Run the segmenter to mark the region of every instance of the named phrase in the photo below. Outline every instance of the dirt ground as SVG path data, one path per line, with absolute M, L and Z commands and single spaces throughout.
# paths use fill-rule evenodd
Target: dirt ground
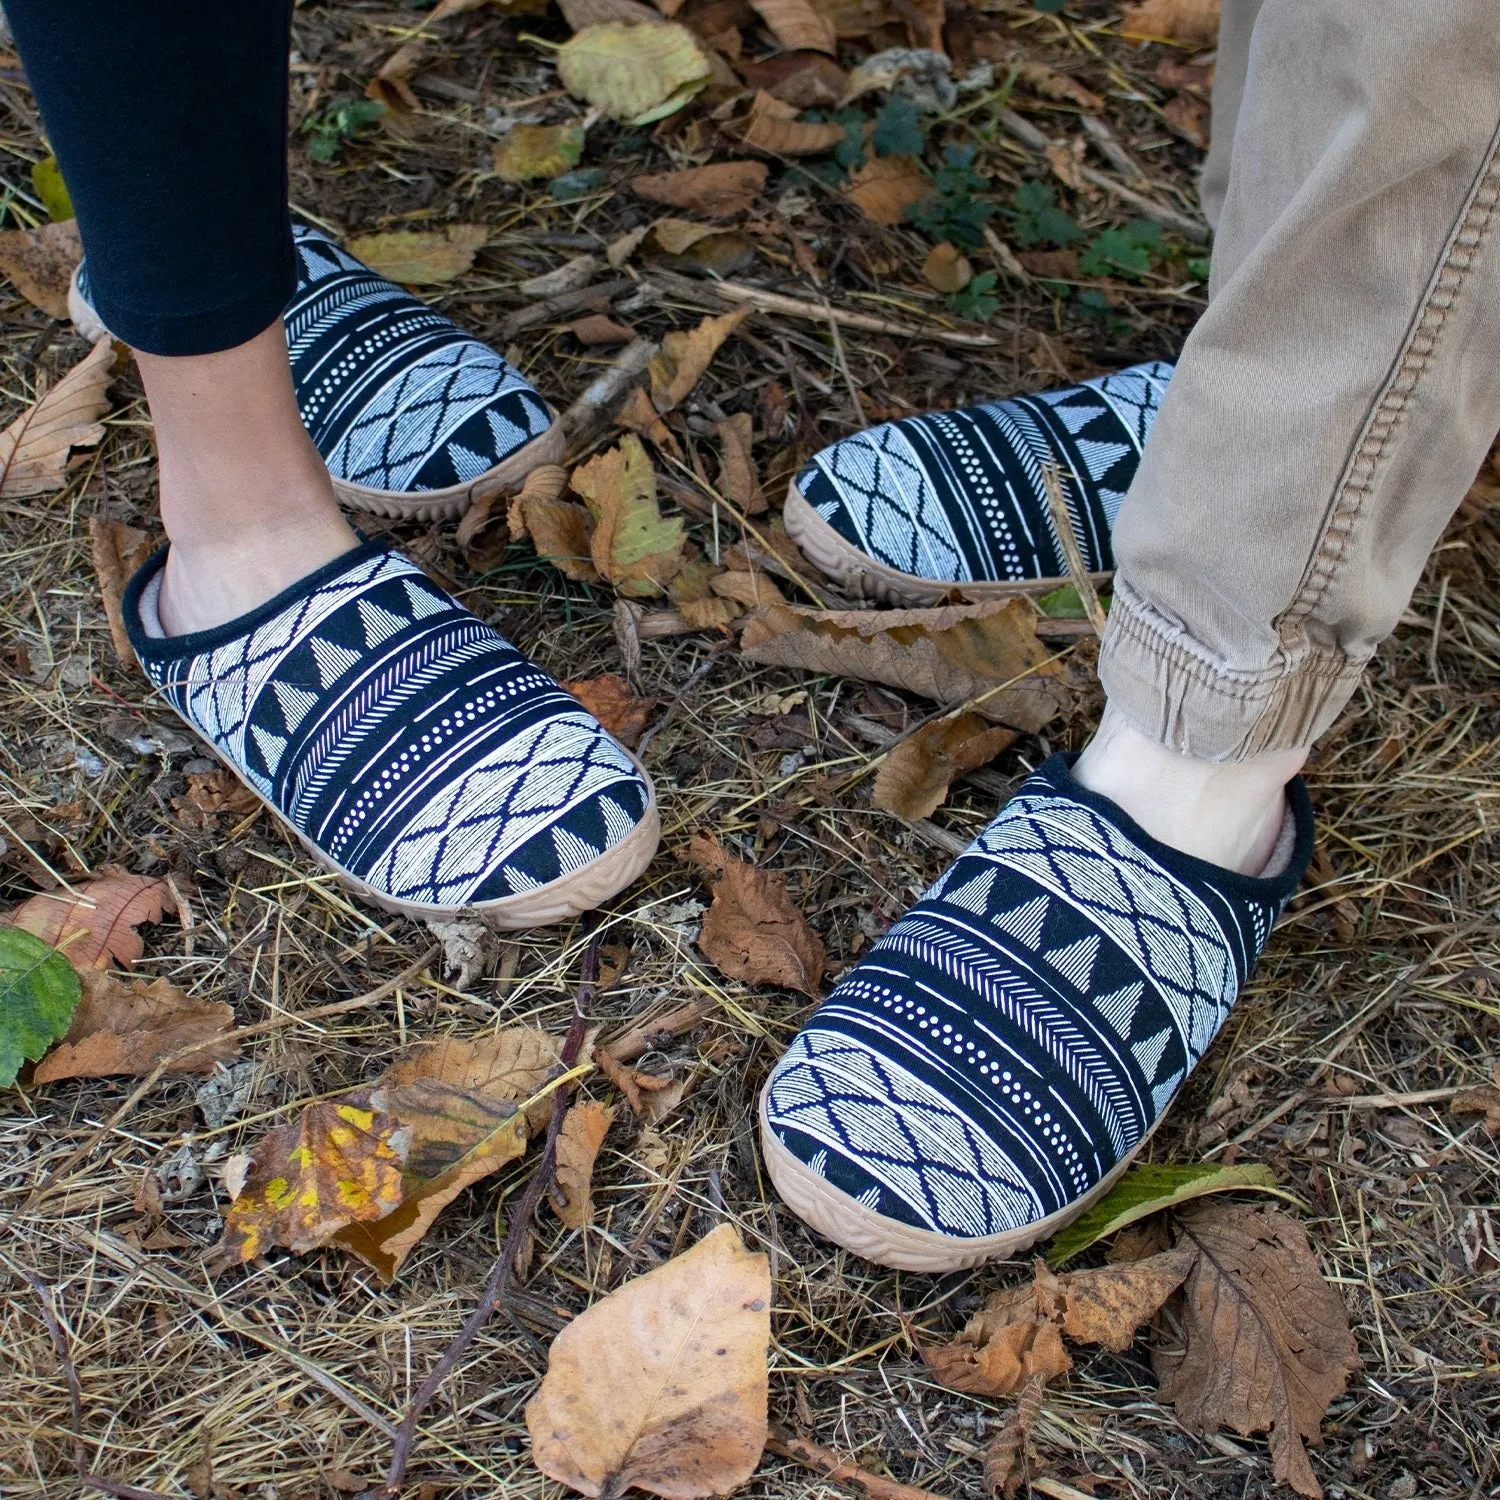
M 1500 479 L 1487 470 L 1453 521 L 1397 631 L 1310 767 L 1321 854 L 1232 1019 L 1148 1148 L 1150 1159 L 1266 1162 L 1290 1194 L 1353 1323 L 1364 1368 L 1333 1408 L 1312 1462 L 1329 1495 L 1390 1500 L 1500 1496 L 1500 1143 L 1447 1104 L 1500 1060 Z M 829 1247 L 776 1204 L 758 1159 L 752 1103 L 767 1070 L 809 1008 L 803 996 L 726 981 L 692 944 L 705 889 L 682 853 L 695 829 L 786 875 L 838 970 L 905 908 L 996 808 L 995 786 L 1086 737 L 1098 707 L 1089 694 L 1043 738 L 1025 738 L 923 825 L 907 825 L 870 805 L 868 724 L 898 729 L 929 706 L 879 688 L 748 665 L 725 636 L 698 632 L 642 642 L 637 685 L 675 710 L 646 755 L 662 801 L 666 837 L 648 876 L 609 906 L 606 937 L 629 961 L 596 1009 L 605 1026 L 699 1000 L 706 1018 L 648 1060 L 690 1086 L 659 1127 L 617 1122 L 598 1164 L 595 1227 L 581 1235 L 542 1214 L 530 1270 L 427 1414 L 409 1478 L 425 1495 L 559 1494 L 530 1466 L 523 1415 L 555 1331 L 589 1303 L 729 1218 L 773 1259 L 772 1417 L 882 1473 L 946 1497 L 982 1494 L 980 1455 L 1006 1406 L 942 1389 L 915 1356 L 911 1330 L 954 1331 L 990 1290 L 1025 1277 L 1020 1261 L 939 1278 L 884 1272 Z M 391 1423 L 472 1305 L 533 1162 L 525 1160 L 453 1204 L 389 1288 L 340 1254 L 272 1255 L 243 1273 L 205 1269 L 227 1200 L 217 1166 L 298 1103 L 372 1078 L 413 1038 L 524 1021 L 561 1033 L 577 978 L 581 934 L 565 927 L 501 939 L 487 973 L 461 986 L 437 964 L 371 1009 L 248 1042 L 250 1112 L 211 1129 L 188 1078 L 160 1083 L 85 1157 L 36 1194 L 134 1087 L 127 1079 L 0 1092 L 0 1495 L 74 1493 L 69 1391 L 27 1274 L 53 1289 L 73 1346 L 90 1466 L 118 1482 L 206 1500 L 198 1465 L 211 1454 L 215 1497 L 303 1500 L 373 1484 L 388 1461 Z M 151 930 L 139 972 L 232 1004 L 242 1025 L 361 994 L 398 974 L 432 945 L 422 927 L 346 897 L 266 815 L 204 814 L 183 797 L 200 750 L 113 651 L 88 551 L 90 515 L 154 528 L 154 473 L 146 409 L 127 369 L 103 448 L 63 493 L 0 508 L 0 894 L 7 902 L 110 863 L 173 879 L 181 911 Z M 293 136 L 293 202 L 340 232 L 483 222 L 493 239 L 440 305 L 514 358 L 561 409 L 608 360 L 547 323 L 507 337 L 520 283 L 657 216 L 623 187 L 633 174 L 684 165 L 682 128 L 592 127 L 584 166 L 603 168 L 603 184 L 570 203 L 489 172 L 496 121 L 523 99 L 538 120 L 575 119 L 543 44 L 568 35 L 559 16 L 486 10 L 445 22 L 414 81 L 422 113 L 364 134 L 320 165 Z M 1102 311 L 1056 283 L 1000 276 L 991 350 L 899 337 L 757 313 L 708 370 L 680 429 L 690 449 L 725 413 L 752 412 L 766 492 L 778 495 L 795 461 L 867 420 L 1049 385 L 1177 350 L 1204 298 L 1184 248 L 1147 279 L 1109 282 Z M 1275 1489 L 1263 1440 L 1191 1434 L 1161 1403 L 1144 1345 L 1122 1355 L 1082 1350 L 1075 1374 L 1048 1389 L 1037 1427 L 1039 1494 L 1251 1498 Z M 928 241 L 865 221 L 842 199 L 775 162 L 769 197 L 812 255 L 821 286 L 769 235 L 738 279 L 929 328 L 969 329 L 917 275 Z M 546 668 L 567 679 L 624 669 L 609 591 L 568 581 L 520 545 L 477 575 L 446 526 L 396 534 Z M 1013 7 L 1033 53 L 1105 96 L 1104 117 L 1183 214 L 1199 152 L 1164 123 L 1154 73 L 1167 51 L 1114 37 L 1110 7 L 1085 3 L 1055 17 Z M 386 5 L 335 3 L 298 10 L 293 121 L 362 88 L 419 16 Z M 7 291 L 0 300 L 4 417 L 81 355 L 77 336 Z M 654 337 L 721 308 L 702 275 L 644 261 L 612 311 Z M 1034 153 L 963 103 L 936 134 L 972 145 L 998 196 L 1046 173 Z M 0 177 L 21 184 L 45 149 L 25 84 L 0 69 Z M 794 1498 L 843 1492 L 769 1454 L 745 1494 Z M 1017 93 L 1016 105 L 1059 137 L 1076 135 L 1076 106 Z M 1109 198 L 1061 195 L 1089 231 L 1127 218 Z M 164 1221 L 143 1239 L 138 1195 L 148 1172 L 167 1184 Z M 689 524 L 705 551 L 738 536 L 696 513 Z

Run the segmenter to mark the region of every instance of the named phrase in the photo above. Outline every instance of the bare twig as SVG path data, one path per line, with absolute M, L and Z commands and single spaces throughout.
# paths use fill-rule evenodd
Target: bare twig
M 1060 469 L 1054 464 L 1042 464 L 1042 473 L 1054 529 L 1072 582 L 1078 593 L 1087 618 L 1095 633 L 1102 639 L 1107 623 L 1107 618 L 1083 559 L 1063 493 Z
M 506 341 L 526 329 L 546 323 L 555 317 L 579 311 L 604 311 L 612 299 L 634 289 L 635 283 L 626 277 L 616 280 L 561 293 L 531 304 L 508 316 L 500 326 L 499 337 Z
M 608 419 L 616 402 L 623 398 L 646 371 L 652 358 L 659 352 L 659 345 L 651 339 L 639 338 L 628 345 L 613 361 L 579 396 L 566 411 L 560 421 L 574 449 L 583 446 Z
M 401 1490 L 420 1417 L 504 1298 L 516 1259 L 535 1212 L 552 1181 L 556 1162 L 556 1145 L 572 1089 L 564 1083 L 555 1092 L 541 1160 L 512 1215 L 501 1250 L 475 1308 L 409 1402 L 395 1440 L 392 1457 L 383 1483 L 359 1496 L 357 1500 L 394 1500 Z M 584 1043 L 589 1013 L 597 985 L 601 934 L 596 930 L 589 938 L 582 954 L 579 986 L 575 994 L 572 1018 L 559 1059 L 559 1068 L 566 1073 L 576 1061 Z
M 712 670 L 730 643 L 727 639 L 716 644 L 705 659 L 689 676 L 675 695 L 660 718 L 642 734 L 637 747 L 637 756 L 643 760 L 652 741 L 673 719 L 685 699 Z

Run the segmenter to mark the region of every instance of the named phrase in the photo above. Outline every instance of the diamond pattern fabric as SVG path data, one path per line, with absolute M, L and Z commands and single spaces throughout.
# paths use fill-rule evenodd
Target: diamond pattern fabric
M 829 1186 L 895 1222 L 965 1240 L 1022 1229 L 1079 1202 L 1140 1144 L 1217 1034 L 1311 854 L 1313 816 L 1300 780 L 1289 790 L 1295 838 L 1283 873 L 1254 880 L 1175 852 L 1147 836 L 1115 806 L 1074 782 L 1067 758 L 1056 754 L 1028 779 L 991 825 L 840 983 L 778 1062 L 765 1089 L 766 1129 Z
M 298 268 L 298 287 L 284 317 L 295 392 L 304 423 L 335 480 L 383 493 L 407 496 L 469 484 L 548 431 L 554 421 L 545 401 L 499 354 L 348 253 L 323 231 L 294 219 L 293 232 Z M 78 292 L 88 302 L 87 263 L 76 270 Z
M 457 910 L 533 890 L 580 869 L 626 838 L 647 814 L 651 789 L 627 755 L 579 703 L 489 627 L 438 590 L 417 567 L 377 542 L 364 543 L 255 612 L 215 631 L 165 639 L 148 631 L 165 551 L 132 580 L 124 611 L 142 667 L 176 710 L 329 862 L 384 897 L 419 906 Z
M 816 455 L 795 480 L 803 497 L 844 539 L 885 566 L 925 579 L 957 583 L 1061 577 L 1068 571 L 1054 533 L 1043 480 L 1042 465 L 1055 462 L 1062 472 L 1064 497 L 1085 562 L 1092 572 L 1114 567 L 1109 535 L 1174 367 L 1153 361 L 1060 390 L 999 401 L 963 410 L 934 412 L 877 426 L 837 442 Z

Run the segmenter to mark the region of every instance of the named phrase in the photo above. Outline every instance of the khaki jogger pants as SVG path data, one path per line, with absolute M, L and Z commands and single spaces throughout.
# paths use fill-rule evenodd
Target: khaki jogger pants
M 1188 339 L 1115 531 L 1116 585 L 1099 672 L 1112 703 L 1140 729 L 1179 751 L 1219 761 L 1311 744 L 1346 704 L 1371 653 L 1399 620 L 1426 560 L 1500 426 L 1500 0 L 1225 0 L 1213 110 L 1213 141 L 1202 184 L 1205 209 L 1217 223 L 1208 308 Z

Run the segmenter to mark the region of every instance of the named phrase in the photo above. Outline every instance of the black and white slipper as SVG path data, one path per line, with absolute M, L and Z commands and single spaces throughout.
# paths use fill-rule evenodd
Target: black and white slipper
M 329 235 L 301 221 L 293 221 L 299 285 L 284 317 L 295 392 L 304 422 L 344 504 L 382 516 L 446 519 L 460 515 L 480 496 L 521 481 L 532 468 L 561 460 L 566 441 L 551 409 L 529 383 L 495 351 L 345 251 Z M 87 261 L 75 271 L 68 302 L 72 321 L 85 338 L 98 339 L 108 333 L 89 300 Z
M 1050 462 L 1061 470 L 1063 493 L 1086 566 L 1100 576 L 1114 568 L 1109 535 L 1174 367 L 1166 362 L 1150 362 L 1066 388 L 958 410 L 933 412 L 872 427 L 821 450 L 792 481 L 785 509 L 785 527 L 809 560 L 826 575 L 881 602 L 918 606 L 933 603 L 956 591 L 976 601 L 1066 583 L 1067 566 L 1056 539 L 1041 468 Z
M 650 779 L 580 703 L 494 631 L 432 584 L 417 567 L 378 541 L 365 541 L 262 606 L 216 630 L 164 637 L 156 608 L 167 549 L 150 558 L 127 587 L 122 607 L 132 644 L 146 674 L 183 718 L 297 835 L 322 865 L 387 910 L 427 919 L 473 914 L 503 929 L 540 925 L 591 910 L 633 881 L 648 866 L 659 841 L 659 816 Z
M 1061 1228 L 1111 1185 L 1146 1139 L 1222 1025 L 1311 857 L 1314 818 L 1300 777 L 1288 788 L 1289 813 L 1268 874 L 1252 879 L 1180 853 L 1151 838 L 1113 803 L 1078 785 L 1063 755 L 1054 755 L 1025 782 L 1005 808 L 902 920 L 890 929 L 824 1002 L 776 1065 L 761 1096 L 762 1139 L 769 1175 L 783 1199 L 804 1221 L 840 1245 L 886 1266 L 943 1272 L 1014 1254 Z

